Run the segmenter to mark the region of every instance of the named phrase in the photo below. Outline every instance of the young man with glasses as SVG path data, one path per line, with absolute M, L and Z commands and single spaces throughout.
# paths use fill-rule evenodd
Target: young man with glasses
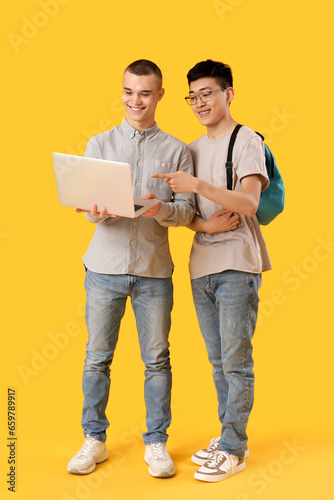
M 85 440 L 83 447 L 69 462 L 67 470 L 75 474 L 87 474 L 93 471 L 97 464 L 107 459 L 106 433 L 109 423 L 106 414 L 110 383 L 110 369 L 117 343 L 120 324 L 125 311 L 127 298 L 130 297 L 136 320 L 141 356 L 146 368 L 144 387 L 147 432 L 142 435 L 146 449 L 144 459 L 149 464 L 148 472 L 155 477 L 169 477 L 175 474 L 174 464 L 166 449 L 167 431 L 171 421 L 171 388 L 172 380 L 168 340 L 171 321 L 170 317 L 173 304 L 173 291 L 172 278 L 173 266 L 168 241 L 168 226 L 188 226 L 195 213 L 193 194 L 174 194 L 169 186 L 150 176 L 157 171 L 174 172 L 181 170 L 190 175 L 193 171 L 191 155 L 185 144 L 159 129 L 155 121 L 155 113 L 157 105 L 164 95 L 161 72 L 157 65 L 147 60 L 139 60 L 129 65 L 124 72 L 122 99 L 125 110 L 125 117 L 120 126 L 91 138 L 88 143 L 85 156 L 96 158 L 126 162 L 130 164 L 134 195 L 146 198 L 158 198 L 160 202 L 135 219 L 107 214 L 103 208 L 100 212 L 95 204 L 87 215 L 90 221 L 97 224 L 95 232 L 83 260 L 86 269 L 85 286 L 87 298 L 86 305 L 86 316 L 88 339 L 83 378 L 84 402 L 82 416 L 82 424 Z M 127 372 L 133 368 L 128 365 Z
M 266 168 L 263 142 L 257 134 L 248 127 L 242 127 L 238 133 L 233 152 L 233 190 L 227 190 L 225 165 L 230 137 L 237 123 L 230 114 L 230 105 L 234 96 L 232 73 L 228 64 L 207 60 L 197 64 L 188 72 L 189 94 L 186 98 L 199 122 L 206 127 L 207 133 L 189 145 L 193 157 L 195 176 L 182 172 L 154 175 L 162 179 L 177 193 L 192 192 L 196 194 L 197 214 L 188 227 L 196 232 L 190 258 L 190 269 L 194 301 L 200 327 L 213 368 L 213 376 L 219 404 L 218 413 L 222 427 L 220 436 L 211 440 L 208 447 L 193 454 L 192 461 L 201 466 L 195 474 L 196 479 L 209 482 L 221 481 L 245 469 L 245 459 L 248 455 L 246 427 L 253 404 L 254 384 L 252 341 L 257 318 L 261 273 L 272 268 L 261 230 L 255 214 L 258 206 L 261 193 L 269 184 Z M 212 233 L 208 229 L 213 218 L 229 218 L 230 230 Z

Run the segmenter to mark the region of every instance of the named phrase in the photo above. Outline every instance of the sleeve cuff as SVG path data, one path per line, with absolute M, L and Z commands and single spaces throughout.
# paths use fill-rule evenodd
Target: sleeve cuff
M 160 201 L 160 208 L 156 215 L 154 217 L 157 222 L 165 220 L 168 216 L 170 212 L 168 205 L 168 204 L 162 201 Z

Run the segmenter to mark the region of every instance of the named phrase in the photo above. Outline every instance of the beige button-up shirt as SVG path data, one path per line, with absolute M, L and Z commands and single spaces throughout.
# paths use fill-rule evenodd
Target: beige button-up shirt
M 191 174 L 193 170 L 191 154 L 184 143 L 159 129 L 156 123 L 150 128 L 141 133 L 137 131 L 124 119 L 121 124 L 108 131 L 93 137 L 89 141 L 86 149 L 85 156 L 96 158 L 125 162 L 130 164 L 134 196 L 143 196 L 150 192 L 156 195 L 161 202 L 159 212 L 153 217 L 140 216 L 134 219 L 123 217 L 100 219 L 87 214 L 88 219 L 97 223 L 96 229 L 87 251 L 83 258 L 85 266 L 93 272 L 107 274 L 130 274 L 142 276 L 163 278 L 171 276 L 174 268 L 170 252 L 168 238 L 168 226 L 187 226 L 191 221 L 195 213 L 194 194 L 174 194 L 164 180 L 150 177 L 154 173 L 171 173 L 181 169 Z

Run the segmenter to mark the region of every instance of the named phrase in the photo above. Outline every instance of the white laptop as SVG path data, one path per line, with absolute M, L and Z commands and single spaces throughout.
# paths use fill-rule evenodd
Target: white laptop
M 88 210 L 90 211 L 92 204 L 96 202 L 98 211 L 106 209 L 107 213 L 132 218 L 137 217 L 159 202 L 159 200 L 145 200 L 139 197 L 133 197 L 130 167 L 127 163 L 85 157 L 52 152 L 59 201 L 61 205 Z

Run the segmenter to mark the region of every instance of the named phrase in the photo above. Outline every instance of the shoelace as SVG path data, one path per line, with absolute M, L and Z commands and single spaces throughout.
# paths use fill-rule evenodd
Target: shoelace
M 79 456 L 87 456 L 91 451 L 94 446 L 94 442 L 91 437 L 90 439 L 89 436 L 86 440 L 79 453 Z
M 164 446 L 163 443 L 156 443 L 152 445 L 152 450 L 154 455 L 157 460 L 165 460 Z
M 207 448 L 210 454 L 218 449 L 219 444 L 219 440 L 218 442 L 212 444 L 207 447 L 209 448 Z
M 229 453 L 223 451 L 217 450 L 213 451 L 210 455 L 210 457 L 206 465 L 207 466 L 212 468 L 216 468 L 218 464 L 222 461 L 223 457 L 225 457 L 227 461 L 227 465 L 233 467 L 234 467 L 234 464 L 232 459 Z

